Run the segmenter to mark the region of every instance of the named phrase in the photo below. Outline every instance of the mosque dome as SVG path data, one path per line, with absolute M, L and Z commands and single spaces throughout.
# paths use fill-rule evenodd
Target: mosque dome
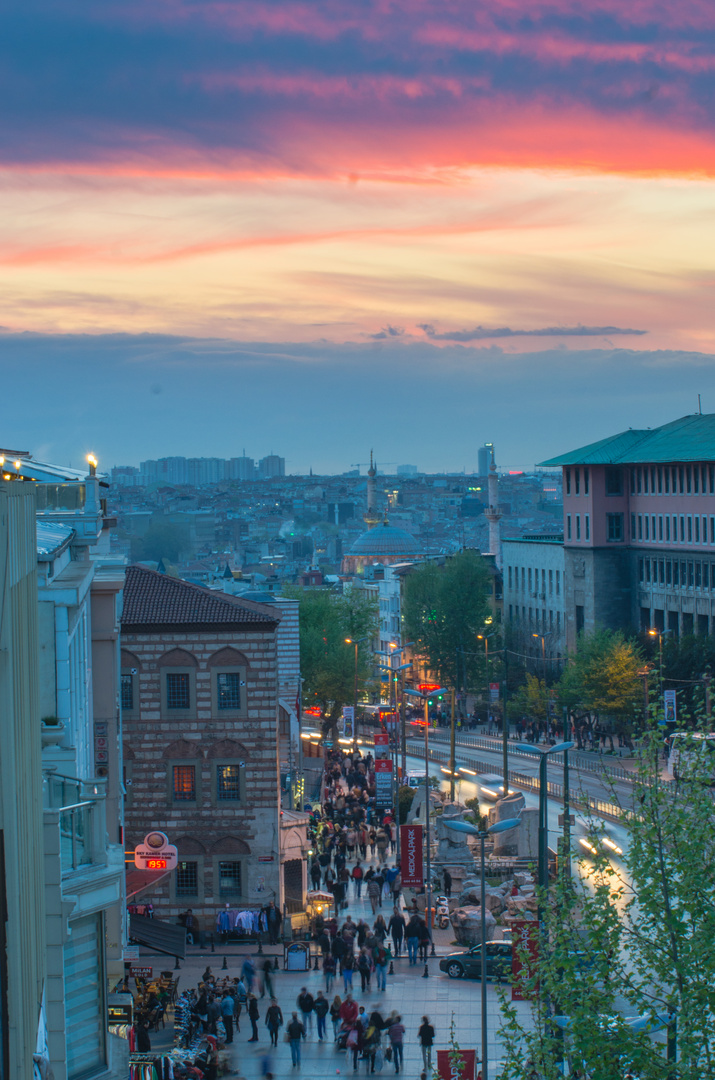
M 370 529 L 358 537 L 347 553 L 348 556 L 368 557 L 383 556 L 413 556 L 421 553 L 420 546 L 415 538 L 405 530 L 391 526 L 384 522 Z

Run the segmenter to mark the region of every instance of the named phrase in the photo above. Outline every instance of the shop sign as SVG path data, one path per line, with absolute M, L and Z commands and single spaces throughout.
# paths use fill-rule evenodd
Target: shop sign
M 419 824 L 400 825 L 401 878 L 403 887 L 412 888 L 421 888 L 424 883 L 423 854 L 423 826 Z
M 153 967 L 130 965 L 130 976 L 135 979 L 138 978 L 144 980 L 151 980 L 153 972 Z
M 153 831 L 146 835 L 143 844 L 135 848 L 134 859 L 135 867 L 139 869 L 158 871 L 175 869 L 178 861 L 178 853 L 176 847 L 168 843 L 168 838 L 163 832 Z
M 374 739 L 375 753 L 375 757 L 381 759 L 389 756 L 389 735 L 383 732 L 375 733 Z

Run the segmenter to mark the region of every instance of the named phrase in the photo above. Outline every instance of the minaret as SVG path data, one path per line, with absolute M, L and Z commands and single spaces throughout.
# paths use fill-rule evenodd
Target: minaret
M 371 449 L 370 460 L 370 465 L 367 476 L 367 504 L 365 513 L 363 519 L 369 529 L 380 523 L 381 518 L 377 510 L 376 485 L 375 481 L 376 473 L 376 469 L 373 459 L 373 452 Z
M 502 516 L 502 512 L 499 506 L 498 485 L 498 478 L 492 449 L 492 459 L 489 467 L 488 478 L 488 505 L 485 511 L 485 516 L 489 524 L 489 553 L 495 556 L 496 565 L 501 569 L 501 552 L 499 523 Z

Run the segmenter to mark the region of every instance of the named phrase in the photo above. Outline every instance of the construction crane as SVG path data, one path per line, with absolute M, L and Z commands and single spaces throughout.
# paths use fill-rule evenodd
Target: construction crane
M 375 460 L 374 462 L 358 463 L 351 463 L 350 468 L 354 468 L 369 467 L 373 463 L 376 469 L 378 464 Z M 397 465 L 397 462 L 383 462 L 383 467 L 386 465 Z

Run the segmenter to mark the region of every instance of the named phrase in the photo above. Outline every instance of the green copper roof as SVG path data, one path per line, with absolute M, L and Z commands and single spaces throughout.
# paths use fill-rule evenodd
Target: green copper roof
M 577 465 L 661 463 L 715 461 L 715 414 L 694 414 L 679 419 L 655 429 L 632 429 L 539 463 L 545 467 Z

